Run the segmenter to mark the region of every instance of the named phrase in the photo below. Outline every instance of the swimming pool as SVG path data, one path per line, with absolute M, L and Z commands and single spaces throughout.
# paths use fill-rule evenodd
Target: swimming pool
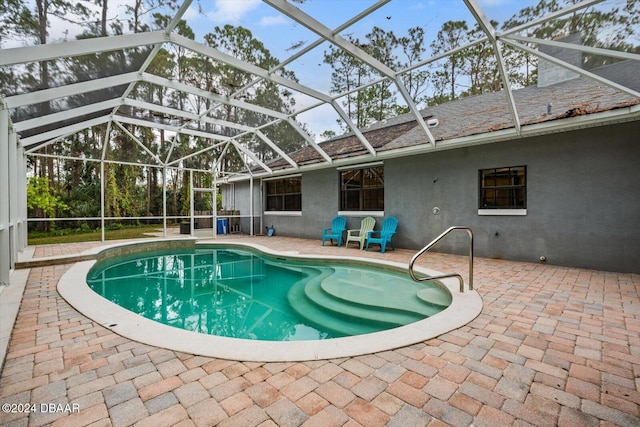
M 94 266 L 88 274 L 87 283 L 93 291 L 126 309 L 156 322 L 199 333 L 235 338 L 276 341 L 318 340 L 373 333 L 416 322 L 442 311 L 451 304 L 451 295 L 446 288 L 431 282 L 415 283 L 407 274 L 375 266 L 341 262 L 326 262 L 267 256 L 255 250 L 216 245 L 201 245 L 181 250 L 167 249 L 105 258 Z
M 454 279 L 445 279 L 440 282 L 449 292 L 452 297 L 450 305 L 438 313 L 422 320 L 386 330 L 358 335 L 333 338 L 280 341 L 245 339 L 210 335 L 166 325 L 144 317 L 120 306 L 99 295 L 88 286 L 87 279 L 92 268 L 98 263 L 102 263 L 115 256 L 138 257 L 142 254 L 169 249 L 175 253 L 181 253 L 193 247 L 202 247 L 195 239 L 161 240 L 138 243 L 104 245 L 81 254 L 97 260 L 75 262 L 62 276 L 58 283 L 58 292 L 75 309 L 98 324 L 126 338 L 157 347 L 193 354 L 233 360 L 265 362 L 319 360 L 368 354 L 410 345 L 424 341 L 465 325 L 476 317 L 482 309 L 482 300 L 476 291 L 458 292 L 458 282 Z M 322 250 L 326 255 L 310 255 L 296 252 L 295 247 L 283 254 L 260 244 L 238 240 L 239 241 L 224 241 L 224 246 L 241 250 L 250 249 L 277 260 L 285 255 L 286 260 L 305 262 L 310 261 L 335 264 L 346 263 L 358 266 L 372 266 L 396 272 L 406 271 L 408 265 L 386 261 L 382 262 L 363 257 L 345 256 L 334 256 L 345 252 L 331 247 Z M 416 268 L 419 273 L 437 275 L 439 271 Z M 357 251 L 348 251 L 352 254 L 361 254 Z

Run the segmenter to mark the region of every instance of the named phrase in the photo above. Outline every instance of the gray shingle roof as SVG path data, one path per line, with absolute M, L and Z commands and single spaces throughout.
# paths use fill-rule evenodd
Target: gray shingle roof
M 593 79 L 582 76 L 575 79 L 542 88 L 533 86 L 512 91 L 521 125 L 525 126 L 577 116 L 603 112 L 640 104 L 640 98 L 618 91 Z M 442 141 L 482 134 L 515 127 L 505 92 L 496 92 L 460 99 L 422 110 L 423 118 L 433 117 L 439 119 L 439 126 L 430 129 L 436 141 Z M 411 114 L 407 114 L 376 123 L 364 130 L 363 134 L 378 153 L 428 143 L 427 136 Z M 640 90 L 640 64 L 633 61 L 624 61 L 593 72 L 635 90 Z M 364 155 L 368 152 L 353 134 L 347 134 L 319 144 L 322 149 L 335 159 Z M 316 163 L 324 161 L 312 147 L 306 147 L 291 154 L 290 157 L 300 165 Z M 288 166 L 283 160 L 275 160 L 268 165 L 274 170 Z M 548 114 L 548 105 L 552 108 Z

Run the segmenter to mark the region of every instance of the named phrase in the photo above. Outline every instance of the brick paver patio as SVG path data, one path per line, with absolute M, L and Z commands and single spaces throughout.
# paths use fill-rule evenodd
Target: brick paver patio
M 640 274 L 628 274 L 477 258 L 475 262 L 475 284 L 485 303 L 482 313 L 465 327 L 409 347 L 356 357 L 295 363 L 247 363 L 180 353 L 127 340 L 76 312 L 58 294 L 55 286 L 69 264 L 31 268 L 0 378 L 0 404 L 31 404 L 32 411 L 0 412 L 1 426 L 249 426 L 528 426 L 640 426 Z M 350 254 L 407 263 L 415 251 L 398 249 L 384 254 L 321 246 L 319 241 L 277 237 L 236 237 L 276 249 L 311 254 Z M 429 252 L 419 264 L 441 271 L 466 273 L 466 258 Z M 74 254 L 97 244 L 36 247 L 34 257 Z

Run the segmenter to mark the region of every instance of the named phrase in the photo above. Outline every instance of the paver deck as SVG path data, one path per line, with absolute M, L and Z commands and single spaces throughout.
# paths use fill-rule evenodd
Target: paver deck
M 31 268 L 0 378 L 0 403 L 9 405 L 13 412 L 0 411 L 0 425 L 5 426 L 280 426 L 568 426 L 640 426 L 640 274 L 625 274 L 539 264 L 475 258 L 474 283 L 485 304 L 481 314 L 466 326 L 413 346 L 357 357 L 294 363 L 249 363 L 192 355 L 146 345 L 123 338 L 78 313 L 60 297 L 55 286 L 69 264 Z M 277 250 L 314 254 L 350 254 L 407 263 L 415 251 L 399 249 L 382 254 L 320 245 L 320 241 L 278 237 L 223 236 L 232 239 L 243 239 Z M 467 273 L 467 258 L 430 252 L 418 263 L 431 269 Z M 75 254 L 97 243 L 35 247 L 33 257 Z

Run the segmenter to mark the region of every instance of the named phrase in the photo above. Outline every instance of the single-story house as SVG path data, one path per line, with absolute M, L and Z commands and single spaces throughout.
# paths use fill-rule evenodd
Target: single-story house
M 436 144 L 429 141 L 427 133 L 412 114 L 386 119 L 360 131 L 376 151 L 373 155 L 352 132 L 318 144 L 334 161 L 328 164 L 312 146 L 289 155 L 300 167 L 295 171 L 282 159 L 268 164 L 273 174 L 254 173 L 228 180 L 222 186 L 224 207 L 240 211 L 243 229 L 259 229 L 273 225 L 278 235 L 317 239 L 337 214 L 348 218 L 348 228 L 359 228 L 362 217 L 376 217 L 378 230 L 384 217 L 395 216 L 400 223 L 393 241 L 395 247 L 420 249 L 452 225 L 471 227 L 477 256 L 624 272 L 640 272 L 640 98 L 585 75 L 542 86 L 534 86 L 512 91 L 520 129 L 514 125 L 512 109 L 503 91 L 464 98 L 421 111 Z M 635 61 L 622 61 L 591 72 L 634 91 L 640 91 L 640 64 Z M 433 250 L 465 254 L 467 235 L 452 233 Z

